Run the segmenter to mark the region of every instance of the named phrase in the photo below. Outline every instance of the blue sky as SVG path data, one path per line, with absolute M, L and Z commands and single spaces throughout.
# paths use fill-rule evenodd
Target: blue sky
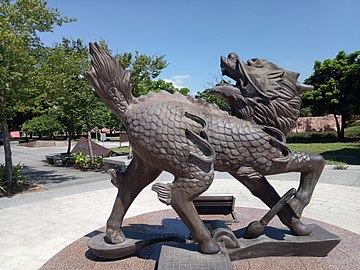
M 177 86 L 188 87 L 193 94 L 204 89 L 221 77 L 219 62 L 219 57 L 235 51 L 243 60 L 256 57 L 267 59 L 286 69 L 301 72 L 300 81 L 308 77 L 312 72 L 315 60 L 322 60 L 335 57 L 338 51 L 342 50 L 349 53 L 360 49 L 360 0 L 251 0 L 223 1 L 184 0 L 180 1 L 162 0 L 147 1 L 143 0 L 48 0 L 49 7 L 56 7 L 68 17 L 76 17 L 79 21 L 59 27 L 52 33 L 42 35 L 42 40 L 48 45 L 61 41 L 61 37 L 79 38 L 87 42 L 105 40 L 114 53 L 131 52 L 137 51 L 150 55 L 156 54 L 165 55 L 170 64 L 162 73 L 159 78 L 174 81 Z

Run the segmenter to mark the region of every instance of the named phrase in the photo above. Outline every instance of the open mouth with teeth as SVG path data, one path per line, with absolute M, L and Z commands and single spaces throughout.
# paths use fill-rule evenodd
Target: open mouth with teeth
M 228 102 L 230 109 L 229 113 L 239 118 L 247 120 L 254 120 L 257 124 L 276 127 L 286 134 L 295 124 L 300 112 L 301 102 L 299 94 L 314 89 L 311 85 L 302 84 L 298 82 L 299 73 L 285 70 L 271 62 L 263 59 L 253 58 L 244 63 L 235 53 L 231 53 L 226 57 L 221 57 L 221 68 L 222 74 L 234 80 L 237 83 L 233 84 L 222 81 L 210 91 Z
M 293 123 L 297 118 L 300 110 L 301 102 L 299 94 L 313 89 L 313 86 L 302 84 L 297 81 L 299 73 L 288 71 L 283 69 L 269 61 L 263 59 L 253 58 L 244 63 L 235 53 L 231 53 L 226 57 L 221 57 L 221 68 L 222 74 L 234 80 L 236 83 L 232 84 L 222 81 L 213 88 L 211 92 L 224 99 L 230 104 L 231 114 L 243 119 L 254 119 L 257 123 L 264 124 L 271 124 L 285 131 L 289 130 Z
M 242 62 L 239 58 L 235 53 L 231 53 L 227 58 L 222 56 L 221 59 L 221 68 L 222 74 L 234 80 L 237 83 L 234 85 L 223 80 L 216 85 L 211 91 L 213 93 L 218 96 L 225 99 L 229 104 L 233 112 L 237 112 L 241 111 L 241 114 L 243 118 L 251 117 L 252 109 L 248 106 L 249 98 L 260 94 L 264 98 L 268 98 L 258 87 L 251 78 L 248 73 L 247 68 L 261 68 L 262 63 L 250 60 L 246 63 Z
M 264 66 L 260 59 L 253 59 L 249 60 L 245 64 L 236 54 L 232 53 L 226 58 L 221 56 L 221 66 L 222 74 L 227 76 L 231 78 L 236 81 L 238 87 L 245 89 L 249 92 L 257 92 L 263 95 L 263 93 L 251 78 L 248 73 L 247 69 L 261 68 Z
M 314 88 L 309 85 L 302 84 L 297 81 L 299 74 L 294 72 L 289 72 L 284 70 L 270 62 L 257 58 L 250 59 L 246 62 L 241 61 L 239 57 L 234 53 L 230 53 L 227 57 L 221 56 L 221 68 L 222 74 L 236 81 L 236 85 L 232 86 L 239 89 L 243 95 L 252 94 L 258 94 L 265 98 L 270 98 L 266 92 L 266 80 L 273 80 L 277 78 L 281 79 L 284 77 L 290 77 L 295 88 L 296 94 L 311 90 Z M 218 86 L 222 85 L 224 87 L 227 83 L 230 88 L 230 84 L 223 81 Z M 215 94 L 219 91 L 213 90 Z M 288 75 L 283 76 L 285 72 Z

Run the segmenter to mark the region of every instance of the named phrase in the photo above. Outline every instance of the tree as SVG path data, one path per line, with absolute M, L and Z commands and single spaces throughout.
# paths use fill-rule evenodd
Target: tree
M 43 135 L 49 135 L 50 137 L 54 137 L 54 133 L 59 132 L 63 132 L 64 128 L 60 122 L 54 117 L 49 115 L 40 115 L 42 116 L 35 117 L 31 119 L 26 121 L 22 126 L 22 131 L 28 134 L 31 133 L 38 132 L 40 137 Z
M 110 131 L 110 135 L 115 131 L 122 131 L 124 130 L 124 126 L 114 113 L 106 107 L 104 103 L 102 103 L 102 106 L 98 106 L 96 109 L 96 114 L 97 118 L 94 122 L 97 127 L 100 128 L 108 128 Z
M 72 21 L 65 17 L 56 9 L 47 8 L 45 0 L 19 0 L 15 1 L 7 0 L 0 0 L 0 99 L 0 117 L 1 125 L 4 137 L 5 166 L 7 183 L 10 190 L 16 185 L 16 181 L 12 177 L 13 170 L 9 131 L 7 122 L 14 114 L 19 103 L 26 101 L 27 97 L 27 88 L 32 78 L 30 75 L 36 67 L 38 58 L 41 56 L 40 50 L 42 47 L 38 33 L 53 31 L 55 25 L 61 26 L 63 23 Z
M 202 92 L 198 92 L 194 97 L 198 99 L 201 98 L 207 101 L 208 103 L 215 104 L 221 109 L 224 110 L 229 110 L 230 108 L 227 102 L 223 99 L 219 97 L 212 93 L 211 94 L 211 89 L 207 89 Z
M 310 84 L 314 86 L 315 91 L 306 92 L 301 95 L 304 107 L 310 107 L 313 115 L 333 114 L 337 125 L 337 132 L 339 140 L 344 138 L 344 130 L 353 114 L 360 112 L 360 51 L 356 51 L 347 55 L 344 51 L 340 51 L 334 59 L 327 59 L 322 62 L 317 60 L 314 65 L 314 71 L 310 77 L 304 81 L 306 84 Z M 341 115 L 341 125 L 338 121 L 336 115 Z
M 166 92 L 173 93 L 178 92 L 186 96 L 187 95 L 188 95 L 190 91 L 189 89 L 184 87 L 179 89 L 180 88 L 175 87 L 172 82 L 167 82 L 163 80 L 159 79 L 160 80 L 152 81 L 151 82 L 148 87 L 148 90 L 151 91 L 157 92 L 161 90 L 168 91 Z
M 55 102 L 52 107 L 58 111 L 60 117 L 64 122 L 67 128 L 68 138 L 68 153 L 71 149 L 71 140 L 76 130 L 87 130 L 89 133 L 93 127 L 92 121 L 94 114 L 94 109 L 98 106 L 100 101 L 91 87 L 83 76 L 89 68 L 88 50 L 81 40 L 71 40 L 64 38 L 61 43 L 56 43 L 54 47 L 48 48 L 44 57 L 44 61 L 41 75 L 44 85 L 42 86 L 47 94 L 47 98 Z M 90 132 L 88 137 L 92 138 Z
M 131 75 L 131 79 L 132 93 L 135 97 L 146 94 L 154 88 L 153 79 L 157 78 L 160 74 L 162 70 L 168 66 L 168 64 L 165 59 L 165 55 L 157 56 L 159 55 L 148 56 L 144 54 L 140 54 L 137 50 L 135 53 L 129 53 L 127 52 L 120 55 L 115 56 L 118 60 L 123 68 L 129 70 Z

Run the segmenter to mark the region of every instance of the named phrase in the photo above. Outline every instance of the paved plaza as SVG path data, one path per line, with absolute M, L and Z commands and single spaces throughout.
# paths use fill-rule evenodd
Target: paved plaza
M 70 168 L 55 167 L 44 163 L 45 153 L 57 153 L 65 151 L 65 147 L 26 148 L 12 144 L 14 164 L 20 162 L 26 164 L 25 171 L 31 181 L 45 187 L 46 191 L 26 193 L 17 195 L 11 198 L 0 198 L 0 270 L 22 269 L 26 270 L 37 269 L 58 252 L 71 243 L 94 230 L 104 226 L 110 213 L 117 189 L 111 185 L 108 175 L 102 171 L 82 172 L 76 171 Z M 304 216 L 332 224 L 356 233 L 360 235 L 360 166 L 350 166 L 345 170 L 333 170 L 333 166 L 326 166 L 314 193 L 311 203 L 304 211 Z M 207 192 L 209 194 L 232 194 L 236 196 L 236 205 L 244 207 L 267 208 L 264 204 L 257 199 L 243 186 L 227 173 L 216 173 L 214 182 Z M 148 186 L 139 195 L 127 213 L 127 218 L 143 213 L 170 208 L 158 201 L 156 194 Z M 282 194 L 292 187 L 297 187 L 300 175 L 296 173 L 289 173 L 269 177 L 271 184 Z M 155 181 L 172 181 L 172 175 L 164 173 Z M 0 155 L 0 163 L 3 163 L 3 149 L 1 146 Z

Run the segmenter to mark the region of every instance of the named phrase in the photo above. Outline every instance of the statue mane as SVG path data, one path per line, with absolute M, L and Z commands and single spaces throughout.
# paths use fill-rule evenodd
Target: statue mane
M 253 111 L 253 115 L 254 121 L 260 124 L 273 126 L 278 128 L 286 134 L 295 126 L 300 113 L 301 104 L 301 100 L 297 92 L 296 86 L 290 81 L 283 77 L 283 70 L 277 70 L 277 71 L 267 75 L 268 84 L 264 92 L 269 98 L 263 102 L 256 102 L 257 98 L 267 99 L 259 95 L 254 98 L 251 98 L 250 106 Z
M 227 58 L 221 57 L 221 66 L 223 74 L 228 76 L 236 81 L 236 85 L 232 85 L 223 81 L 213 88 L 212 92 L 220 96 L 228 101 L 231 108 L 231 113 L 236 116 L 248 120 L 252 120 L 261 125 L 266 125 L 276 127 L 286 134 L 295 126 L 300 113 L 301 101 L 299 95 L 301 92 L 311 90 L 312 86 L 301 84 L 297 81 L 299 74 L 294 72 L 287 71 L 268 61 L 263 59 L 252 59 L 247 61 L 247 63 L 242 62 L 236 54 L 232 53 Z

